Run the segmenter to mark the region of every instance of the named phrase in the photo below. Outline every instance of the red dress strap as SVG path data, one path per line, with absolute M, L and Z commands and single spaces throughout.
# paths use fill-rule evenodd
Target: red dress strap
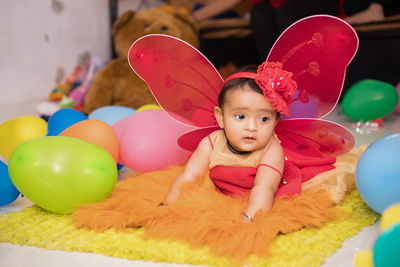
M 260 164 L 257 166 L 257 170 L 260 166 L 263 166 L 268 167 L 274 170 L 282 177 L 282 174 L 279 170 L 272 166 L 267 164 Z
M 213 149 L 214 149 L 214 145 L 213 145 L 215 142 L 218 135 L 215 136 L 214 141 L 214 143 L 211 139 L 209 134 L 208 136 L 207 136 L 209 141 L 212 148 Z
M 210 135 L 207 136 L 207 137 L 209 141 L 212 148 L 213 150 L 214 148 L 213 143 L 210 137 Z

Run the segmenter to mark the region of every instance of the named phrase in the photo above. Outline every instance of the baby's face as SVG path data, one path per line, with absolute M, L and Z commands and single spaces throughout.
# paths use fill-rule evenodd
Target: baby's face
M 277 113 L 274 109 L 273 111 L 271 102 L 262 95 L 253 91 L 246 86 L 242 89 L 239 89 L 228 91 L 225 97 L 225 102 L 222 107 L 222 111 L 218 116 L 218 111 L 216 111 L 216 116 L 221 128 L 224 128 L 227 137 L 230 143 L 236 150 L 243 151 L 254 151 L 265 147 L 274 133 L 274 129 L 277 123 Z

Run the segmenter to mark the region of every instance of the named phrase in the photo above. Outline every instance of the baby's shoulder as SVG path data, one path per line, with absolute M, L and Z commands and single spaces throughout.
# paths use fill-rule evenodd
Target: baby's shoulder
M 271 141 L 271 142 L 267 148 L 265 150 L 260 159 L 262 161 L 266 160 L 267 159 L 269 160 L 274 159 L 278 160 L 282 159 L 283 161 L 284 157 L 283 149 L 279 141 L 275 138 L 274 137 Z
M 213 144 L 215 144 L 216 140 L 217 142 L 218 137 L 219 139 L 224 136 L 223 131 L 222 129 L 219 129 L 214 131 L 204 138 L 205 139 L 209 139 L 207 140 Z
M 220 131 L 223 131 L 221 130 L 216 130 L 206 136 L 200 141 L 199 146 L 209 146 L 213 147 L 216 141 L 218 136 L 220 135 Z
M 215 138 L 222 133 L 223 133 L 223 130 L 221 129 L 217 129 L 219 130 L 216 130 L 210 133 L 208 136 L 213 139 Z

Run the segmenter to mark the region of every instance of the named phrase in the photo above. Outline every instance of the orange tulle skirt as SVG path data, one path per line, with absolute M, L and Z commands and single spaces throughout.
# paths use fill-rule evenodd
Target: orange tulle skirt
M 77 227 L 103 231 L 110 228 L 122 230 L 128 227 L 145 226 L 146 237 L 151 238 L 183 241 L 195 247 L 209 246 L 211 252 L 219 256 L 229 257 L 231 259 L 243 260 L 252 254 L 264 256 L 268 254 L 269 245 L 279 233 L 288 233 L 304 227 L 320 227 L 326 222 L 343 214 L 341 210 L 335 207 L 334 202 L 327 191 L 321 190 L 311 190 L 295 196 L 277 198 L 271 211 L 266 213 L 259 212 L 255 215 L 253 223 L 244 223 L 240 214 L 244 209 L 247 203 L 247 197 L 233 198 L 222 194 L 217 191 L 207 175 L 202 179 L 181 186 L 179 200 L 170 203 L 166 206 L 156 207 L 159 203 L 165 199 L 171 185 L 183 168 L 174 166 L 162 171 L 158 171 L 141 174 L 130 177 L 118 183 L 109 197 L 99 203 L 83 205 L 73 213 Z

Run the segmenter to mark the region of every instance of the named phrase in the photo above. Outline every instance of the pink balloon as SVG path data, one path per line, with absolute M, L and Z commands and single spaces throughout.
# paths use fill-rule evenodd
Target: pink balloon
M 179 137 L 189 131 L 196 129 L 196 127 L 183 124 L 170 117 L 167 113 L 162 110 L 148 110 L 137 113 L 135 113 L 117 122 L 112 126 L 117 134 L 120 142 L 120 163 L 137 172 L 144 172 L 164 169 L 171 165 L 184 165 L 190 156 L 190 152 L 179 147 L 178 142 Z

